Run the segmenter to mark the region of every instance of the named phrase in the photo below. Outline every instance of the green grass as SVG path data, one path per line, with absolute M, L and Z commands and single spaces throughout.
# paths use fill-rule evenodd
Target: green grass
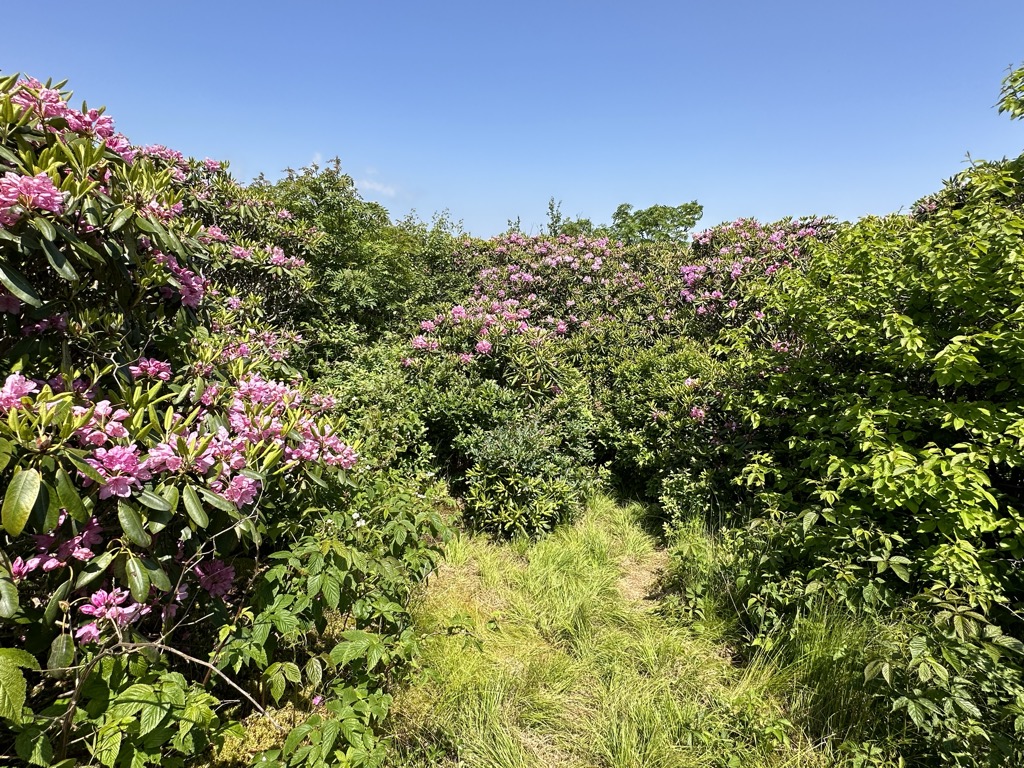
M 678 622 L 659 616 L 646 596 L 666 558 L 640 524 L 642 510 L 597 498 L 576 525 L 563 527 L 539 542 L 495 543 L 481 536 L 461 534 L 450 543 L 445 564 L 432 580 L 415 614 L 419 628 L 430 635 L 424 643 L 423 672 L 397 696 L 392 720 L 394 755 L 387 764 L 412 767 L 547 768 L 636 768 L 832 766 L 842 762 L 792 724 L 783 700 L 792 683 L 787 673 L 766 663 L 735 667 L 728 649 L 707 634 L 696 634 Z M 457 623 L 463 631 L 448 632 Z

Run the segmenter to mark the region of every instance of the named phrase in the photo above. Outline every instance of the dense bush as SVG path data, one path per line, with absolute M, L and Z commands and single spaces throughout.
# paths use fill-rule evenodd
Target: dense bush
M 325 704 L 316 729 L 305 726 L 285 740 L 281 760 L 289 765 L 377 760 L 372 725 L 387 712 L 387 670 L 399 668 L 414 644 L 403 617 L 413 584 L 430 569 L 444 531 L 421 481 L 362 472 L 332 398 L 309 387 L 292 361 L 303 353 L 296 329 L 309 311 L 311 283 L 305 257 L 316 242 L 260 189 L 244 190 L 216 162 L 187 160 L 167 147 L 133 147 L 99 110 L 74 110 L 59 87 L 13 76 L 0 79 L 0 353 L 6 378 L 0 394 L 0 484 L 4 488 L 0 572 L 0 713 L 9 730 L 0 739 L 4 751 L 34 764 L 177 765 L 221 742 L 245 714 L 287 699 L 304 708 Z

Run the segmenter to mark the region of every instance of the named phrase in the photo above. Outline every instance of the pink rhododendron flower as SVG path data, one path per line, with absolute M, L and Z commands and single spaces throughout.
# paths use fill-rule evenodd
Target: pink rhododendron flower
M 89 622 L 78 629 L 75 634 L 75 638 L 82 643 L 91 643 L 97 641 L 100 636 L 100 632 L 96 622 Z
M 105 618 L 116 618 L 120 613 L 119 607 L 129 598 L 129 593 L 122 589 L 116 588 L 109 592 L 99 589 L 91 595 L 87 604 L 80 607 L 80 613 L 100 619 Z
M 129 367 L 130 371 L 134 379 L 145 378 L 151 378 L 166 381 L 170 380 L 172 373 L 171 367 L 169 363 L 150 358 L 140 358 L 137 364 Z
M 705 410 L 702 407 L 695 406 L 691 408 L 690 415 L 691 419 L 699 422 L 703 422 L 705 420 L 706 414 Z
M 0 180 L 0 226 L 9 227 L 16 223 L 23 213 L 30 210 L 46 211 L 59 214 L 63 212 L 64 201 L 63 194 L 55 186 L 47 173 L 41 172 L 35 176 L 23 176 L 8 171 Z
M 127 164 L 131 164 L 135 158 L 136 152 L 127 137 L 119 133 L 115 133 L 106 139 L 106 144 L 107 148 L 122 158 Z
M 218 226 L 208 226 L 200 239 L 203 242 L 226 242 L 229 238 Z
M 493 348 L 493 346 L 489 341 L 485 340 L 479 340 L 475 346 L 475 349 L 477 353 L 484 355 L 490 354 Z
M 21 301 L 17 297 L 0 287 L 0 313 L 7 313 L 17 315 L 21 313 L 22 307 Z
M 40 557 L 31 557 L 26 561 L 17 556 L 11 564 L 11 574 L 14 581 L 18 581 L 24 578 L 30 573 L 39 567 L 44 560 Z
M 145 462 L 146 469 L 152 473 L 169 472 L 173 473 L 178 472 L 181 468 L 184 460 L 178 455 L 175 448 L 167 443 L 159 443 L 150 449 L 149 453 Z
M 232 479 L 229 485 L 222 491 L 222 495 L 237 506 L 242 507 L 253 503 L 259 490 L 260 486 L 259 482 L 242 475 L 238 475 Z
M 0 390 L 0 411 L 17 410 L 22 408 L 22 398 L 28 395 L 38 391 L 38 385 L 19 374 L 12 374 L 7 377 L 4 385 Z
M 208 562 L 201 563 L 194 568 L 201 587 L 207 591 L 212 597 L 222 597 L 230 591 L 235 575 L 234 567 L 219 560 L 212 560 Z
M 98 448 L 91 458 L 85 459 L 104 479 L 98 496 L 103 499 L 115 496 L 125 498 L 131 495 L 132 488 L 141 489 L 141 481 L 150 479 L 151 475 L 144 463 L 139 461 L 139 446 L 116 446 L 110 449 Z

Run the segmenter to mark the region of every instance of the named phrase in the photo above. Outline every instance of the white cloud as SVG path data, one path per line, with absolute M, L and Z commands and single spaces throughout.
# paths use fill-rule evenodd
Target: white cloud
M 361 191 L 374 192 L 385 197 L 395 197 L 397 194 L 397 187 L 370 179 L 358 179 L 354 182 Z

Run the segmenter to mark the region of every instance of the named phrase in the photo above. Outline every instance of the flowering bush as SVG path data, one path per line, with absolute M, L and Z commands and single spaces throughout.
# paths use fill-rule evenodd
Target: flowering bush
M 0 716 L 11 729 L 10 751 L 39 766 L 70 759 L 107 765 L 179 763 L 236 730 L 236 718 L 288 693 L 300 702 L 358 691 L 373 707 L 337 710 L 349 736 L 324 753 L 373 762 L 372 725 L 386 712 L 385 675 L 359 659 L 379 647 L 399 666 L 411 641 L 401 635 L 401 603 L 434 555 L 443 530 L 427 501 L 395 508 L 367 500 L 382 492 L 359 469 L 359 452 L 330 396 L 310 388 L 294 365 L 310 282 L 304 256 L 312 237 L 257 189 L 246 191 L 215 161 L 196 162 L 164 147 L 133 147 L 101 110 L 74 110 L 61 86 L 13 76 L 0 79 L 0 356 L 0 487 L 4 488 L 0 556 Z M 319 568 L 320 582 L 307 582 L 303 563 L 287 579 L 273 567 L 279 542 L 315 542 L 326 525 L 338 556 Z M 337 614 L 345 630 L 319 661 L 302 640 Z M 245 702 L 229 713 L 218 697 Z M 371 639 L 353 647 L 352 631 Z

